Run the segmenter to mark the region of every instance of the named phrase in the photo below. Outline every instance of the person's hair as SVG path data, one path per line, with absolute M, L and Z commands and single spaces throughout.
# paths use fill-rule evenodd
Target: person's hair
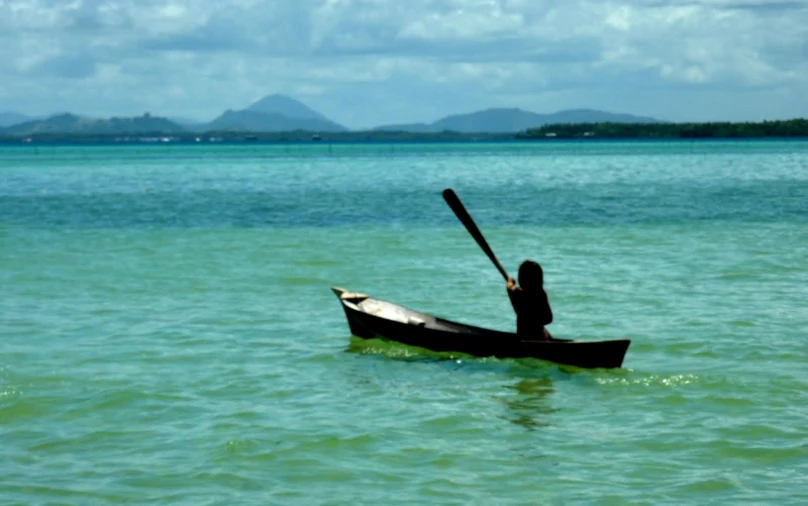
M 530 260 L 525 260 L 520 266 L 518 274 L 518 280 L 519 284 L 523 289 L 528 290 L 541 289 L 543 286 L 543 271 L 541 267 L 537 262 Z

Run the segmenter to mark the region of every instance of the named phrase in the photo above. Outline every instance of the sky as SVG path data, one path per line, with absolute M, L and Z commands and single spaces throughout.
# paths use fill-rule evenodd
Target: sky
M 343 125 L 357 129 L 392 123 L 431 122 L 445 116 L 495 107 L 516 107 L 544 114 L 577 107 L 656 117 L 672 121 L 738 121 L 808 117 L 808 0 L 105 0 L 0 0 L 0 110 L 36 115 L 70 112 L 95 117 L 153 115 L 211 120 L 227 109 L 242 109 L 266 95 L 280 93 L 299 100 Z

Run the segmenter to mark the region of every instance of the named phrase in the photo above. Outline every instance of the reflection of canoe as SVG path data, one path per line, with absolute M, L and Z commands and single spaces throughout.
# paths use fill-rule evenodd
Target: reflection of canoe
M 481 357 L 493 356 L 503 358 L 536 358 L 563 364 L 589 368 L 611 368 L 620 367 L 630 343 L 629 339 L 604 341 L 580 341 L 553 339 L 549 341 L 527 340 L 520 339 L 516 334 L 486 329 L 458 323 L 423 314 L 391 303 L 375 299 L 363 294 L 352 293 L 333 286 L 333 291 L 340 299 L 353 335 L 363 338 L 383 338 L 435 351 L 458 352 Z

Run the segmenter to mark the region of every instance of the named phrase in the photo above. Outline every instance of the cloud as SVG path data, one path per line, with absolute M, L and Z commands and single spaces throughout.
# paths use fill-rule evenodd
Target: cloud
M 271 0 L 0 0 L 0 109 L 23 109 L 32 115 L 67 109 L 94 115 L 152 113 L 210 118 L 227 108 L 239 108 L 264 95 L 277 92 L 290 94 L 349 126 L 370 126 L 384 122 L 432 121 L 443 115 L 493 106 L 516 106 L 543 112 L 568 107 L 589 107 L 677 119 L 754 119 L 784 115 L 808 115 L 808 35 L 808 2 L 719 0 L 571 0 L 564 2 L 537 0 Z M 715 97 L 722 92 L 744 103 L 736 107 Z
M 31 70 L 30 75 L 34 77 L 39 76 L 50 76 L 61 77 L 69 79 L 84 79 L 93 76 L 96 71 L 96 61 L 92 58 L 85 55 L 61 55 L 56 57 L 50 58 L 37 63 Z

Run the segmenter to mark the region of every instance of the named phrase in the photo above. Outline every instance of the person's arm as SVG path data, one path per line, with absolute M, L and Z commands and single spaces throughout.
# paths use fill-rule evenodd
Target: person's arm
M 518 314 L 520 309 L 522 306 L 522 298 L 523 292 L 522 288 L 516 285 L 516 282 L 513 278 L 509 277 L 506 284 L 507 292 L 511 303 L 514 310 Z

